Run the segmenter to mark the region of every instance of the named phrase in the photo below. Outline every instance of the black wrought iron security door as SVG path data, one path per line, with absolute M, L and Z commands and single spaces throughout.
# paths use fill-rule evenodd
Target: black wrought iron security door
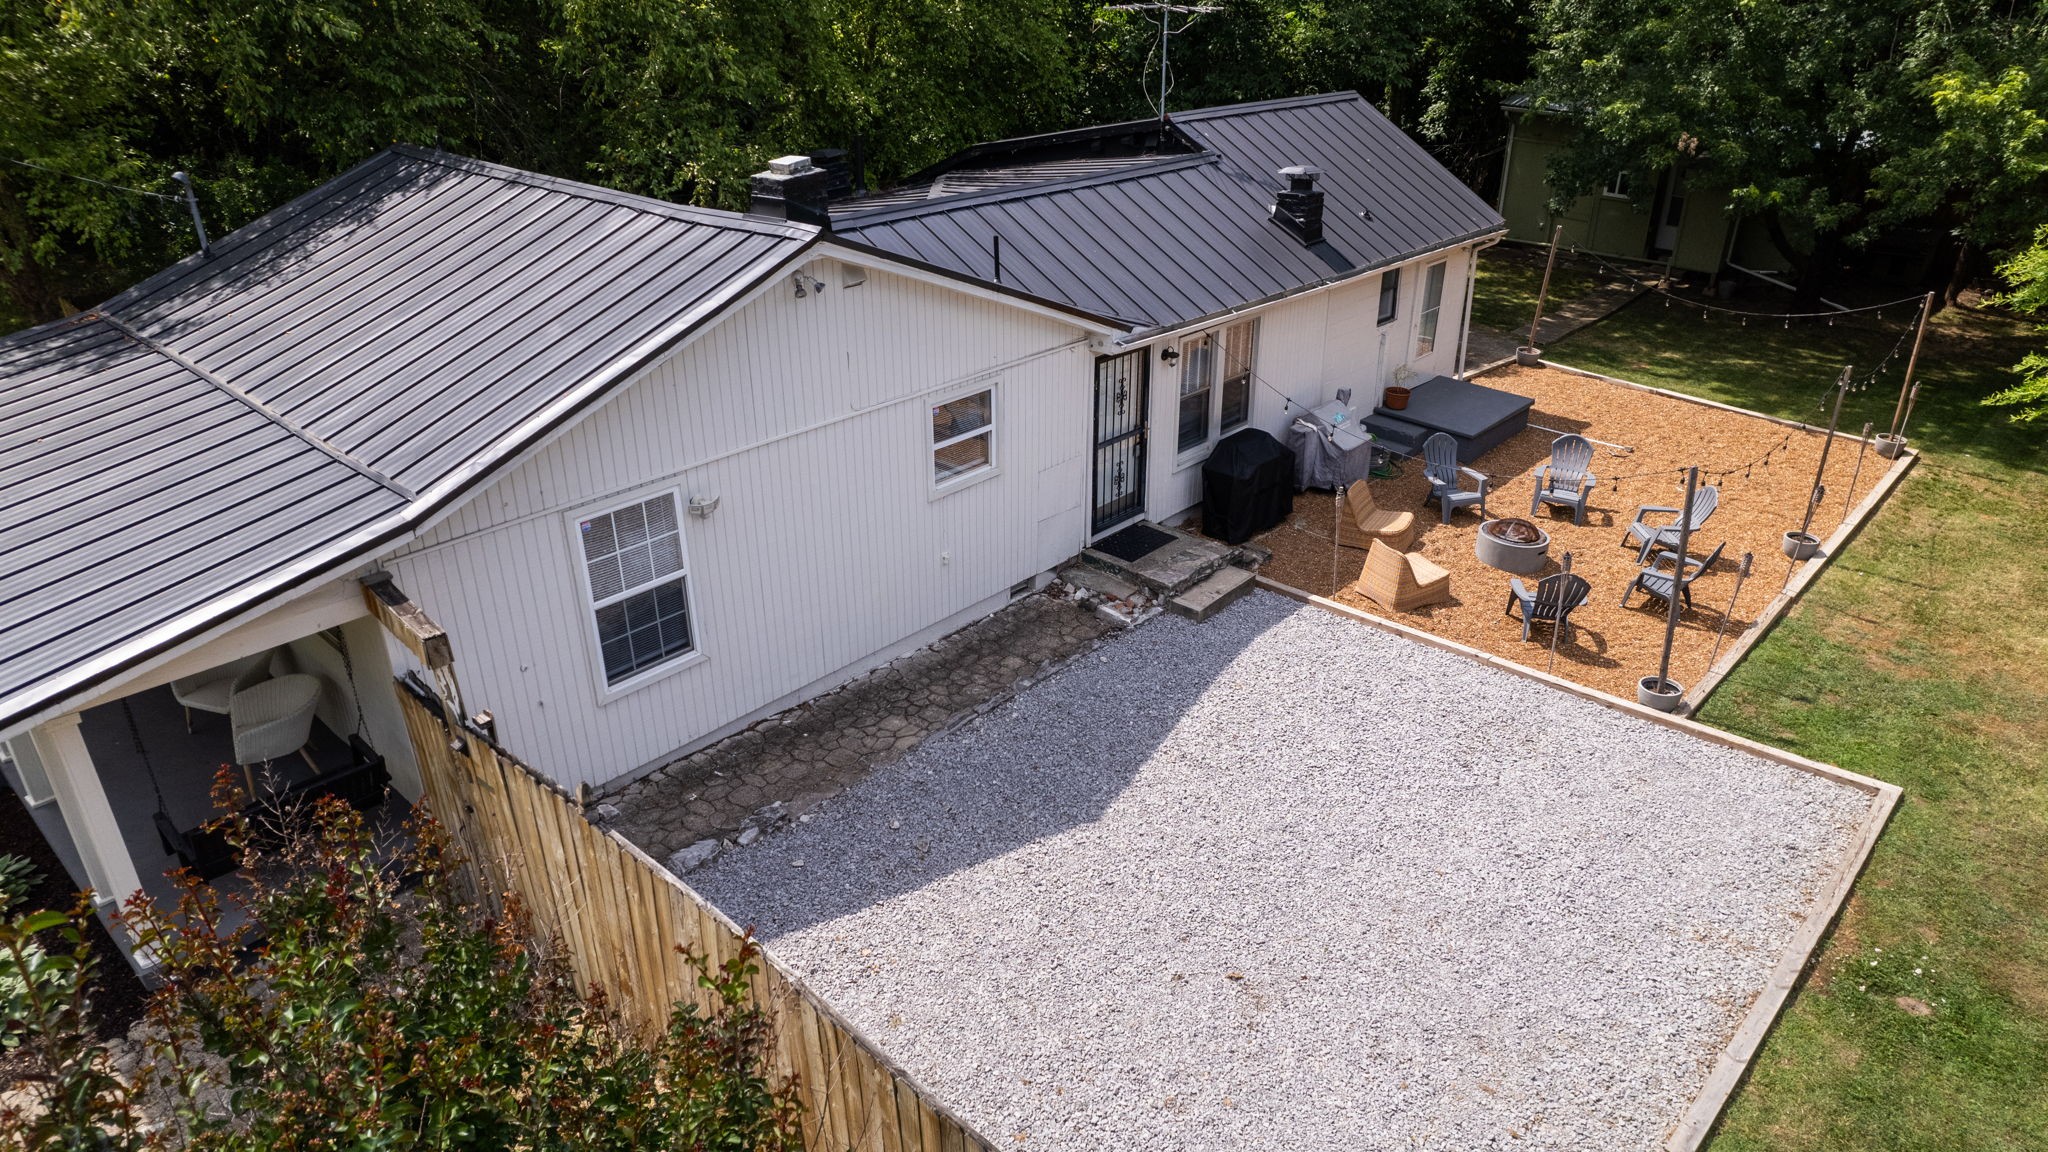
M 1092 532 L 1097 534 L 1142 514 L 1145 506 L 1145 474 L 1149 356 L 1145 349 L 1096 359 L 1094 418 L 1095 438 Z

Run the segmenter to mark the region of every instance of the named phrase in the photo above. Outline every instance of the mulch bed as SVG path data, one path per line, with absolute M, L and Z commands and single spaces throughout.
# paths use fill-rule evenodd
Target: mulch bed
M 1825 436 L 1554 369 L 1509 366 L 1484 375 L 1483 383 L 1534 398 L 1530 429 L 1492 450 L 1474 466 L 1490 477 L 1489 515 L 1527 517 L 1550 533 L 1549 564 L 1524 585 L 1558 570 L 1564 552 L 1573 554 L 1573 570 L 1592 583 L 1591 599 L 1572 615 L 1572 635 L 1557 645 L 1555 674 L 1632 700 L 1638 678 L 1655 675 L 1663 638 L 1665 605 L 1638 592 L 1624 609 L 1618 602 L 1637 570 L 1636 549 L 1620 545 L 1639 505 L 1677 506 L 1682 500 L 1684 466 L 1733 474 L 1700 481 L 1722 485 L 1721 506 L 1692 541 L 1696 558 L 1727 542 L 1720 560 L 1693 585 L 1694 604 L 1682 613 L 1673 651 L 1671 677 L 1689 687 L 1703 677 L 1734 588 L 1740 556 L 1754 553 L 1752 573 L 1727 619 L 1725 652 L 1781 589 L 1792 567 L 1779 548 L 1782 533 L 1799 527 Z M 1299 589 L 1334 599 L 1541 670 L 1549 665 L 1550 629 L 1540 625 L 1525 644 L 1519 620 L 1503 614 L 1510 576 L 1477 561 L 1471 545 L 1479 520 L 1474 511 L 1457 511 L 1447 526 L 1430 503 L 1420 461 L 1402 461 L 1398 476 L 1373 482 L 1375 497 L 1384 509 L 1415 509 L 1422 532 L 1411 549 L 1453 572 L 1450 602 L 1395 615 L 1348 590 L 1363 565 L 1364 551 L 1344 548 L 1333 557 L 1334 496 L 1312 492 L 1298 495 L 1290 522 L 1256 539 L 1274 555 L 1260 573 Z M 1600 480 L 1582 527 L 1574 526 L 1569 508 L 1547 506 L 1531 515 L 1532 468 L 1548 460 L 1553 433 L 1537 426 L 1580 433 L 1597 441 L 1593 470 Z M 1859 446 L 1853 438 L 1838 437 L 1827 468 L 1827 493 L 1809 530 L 1824 540 L 1844 518 Z M 1891 464 L 1872 452 L 1865 457 L 1854 498 L 1867 494 Z M 1633 447 L 1627 454 L 1597 440 Z
M 41 877 L 16 907 L 16 912 L 72 908 L 79 892 L 24 804 L 13 791 L 0 784 L 0 850 L 27 858 Z M 96 916 L 86 929 L 95 964 L 89 987 L 89 996 L 100 1034 L 104 1039 L 124 1035 L 144 1011 L 149 994 Z

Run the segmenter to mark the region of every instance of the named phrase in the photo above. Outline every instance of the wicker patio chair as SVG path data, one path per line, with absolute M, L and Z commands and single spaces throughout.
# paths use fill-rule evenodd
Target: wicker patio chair
M 1375 541 L 1383 541 L 1398 551 L 1404 549 L 1413 541 L 1416 530 L 1414 513 L 1406 511 L 1396 512 L 1378 508 L 1366 479 L 1362 478 L 1353 482 L 1345 489 L 1339 506 L 1337 523 L 1339 543 L 1345 547 L 1367 548 Z
M 1639 507 L 1621 542 L 1623 546 L 1637 546 L 1639 551 L 1638 564 L 1648 563 L 1652 549 L 1676 547 L 1680 534 L 1678 519 L 1679 509 L 1675 507 L 1646 505 Z M 1691 530 L 1696 532 L 1704 525 L 1718 507 L 1721 491 L 1716 485 L 1698 489 L 1694 494 L 1690 507 Z M 1651 525 L 1644 520 L 1648 514 L 1662 514 L 1674 517 L 1669 524 Z
M 1625 607 L 1634 591 L 1640 589 L 1650 596 L 1668 603 L 1672 595 L 1675 581 L 1677 593 L 1686 607 L 1691 607 L 1690 586 L 1700 574 L 1716 562 L 1727 545 L 1725 540 L 1703 559 L 1687 557 L 1681 566 L 1676 551 L 1659 550 L 1649 565 L 1638 572 L 1620 602 Z M 1674 567 L 1668 573 L 1661 566 L 1668 562 Z
M 1353 586 L 1354 592 L 1392 611 L 1407 611 L 1449 599 L 1451 573 L 1417 554 L 1404 553 L 1379 540 L 1373 540 L 1359 578 Z
M 1425 475 L 1430 485 L 1429 498 L 1438 501 L 1442 523 L 1448 523 L 1453 509 L 1476 505 L 1483 520 L 1486 516 L 1485 499 L 1488 493 L 1489 479 L 1484 474 L 1459 464 L 1456 439 L 1447 433 L 1437 432 L 1424 440 Z M 1463 489 L 1462 482 L 1465 476 L 1475 480 L 1478 486 L 1476 491 Z
M 1528 589 L 1518 577 L 1510 579 L 1509 599 L 1503 613 L 1512 617 L 1519 608 L 1522 619 L 1522 640 L 1529 640 L 1533 623 L 1547 621 L 1570 636 L 1569 616 L 1573 610 L 1584 605 L 1590 597 L 1590 582 L 1575 574 L 1559 572 L 1540 580 L 1534 590 Z
M 1597 479 L 1589 469 L 1594 453 L 1593 445 L 1585 438 L 1572 433 L 1554 439 L 1550 461 L 1538 467 L 1535 474 L 1535 486 L 1530 505 L 1530 515 L 1534 516 L 1543 502 L 1573 509 L 1575 525 L 1584 525 L 1587 497 L 1597 488 Z
M 172 681 L 170 687 L 174 700 L 183 708 L 185 725 L 189 734 L 193 730 L 192 714 L 195 710 L 218 715 L 228 715 L 231 695 L 269 678 L 270 654 L 260 654 L 231 664 Z
M 264 681 L 232 694 L 229 701 L 235 763 L 245 766 L 262 763 L 297 752 L 316 774 L 320 769 L 307 750 L 322 685 L 317 676 L 293 672 Z

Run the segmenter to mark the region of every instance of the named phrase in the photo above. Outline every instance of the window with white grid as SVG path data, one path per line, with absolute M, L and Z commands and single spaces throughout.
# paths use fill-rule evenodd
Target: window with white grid
M 692 651 L 693 643 L 687 592 L 687 576 L 675 496 L 665 494 L 578 521 L 578 532 L 606 682 L 613 685 Z
M 994 467 L 995 392 L 993 388 L 984 388 L 931 406 L 934 484 L 943 487 Z

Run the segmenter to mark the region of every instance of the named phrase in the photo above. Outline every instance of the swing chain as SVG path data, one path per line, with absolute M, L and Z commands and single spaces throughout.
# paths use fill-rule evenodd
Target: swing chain
M 143 765 L 148 776 L 157 801 L 157 810 L 162 813 L 167 810 L 156 772 L 140 733 L 138 725 L 128 698 L 122 697 L 120 704 L 129 732 L 132 745 Z
M 365 729 L 363 707 L 349 648 L 344 629 L 337 627 L 334 631 L 343 663 L 345 676 L 349 684 L 354 710 L 354 721 L 355 735 L 360 737 L 373 754 L 377 752 L 373 740 Z

